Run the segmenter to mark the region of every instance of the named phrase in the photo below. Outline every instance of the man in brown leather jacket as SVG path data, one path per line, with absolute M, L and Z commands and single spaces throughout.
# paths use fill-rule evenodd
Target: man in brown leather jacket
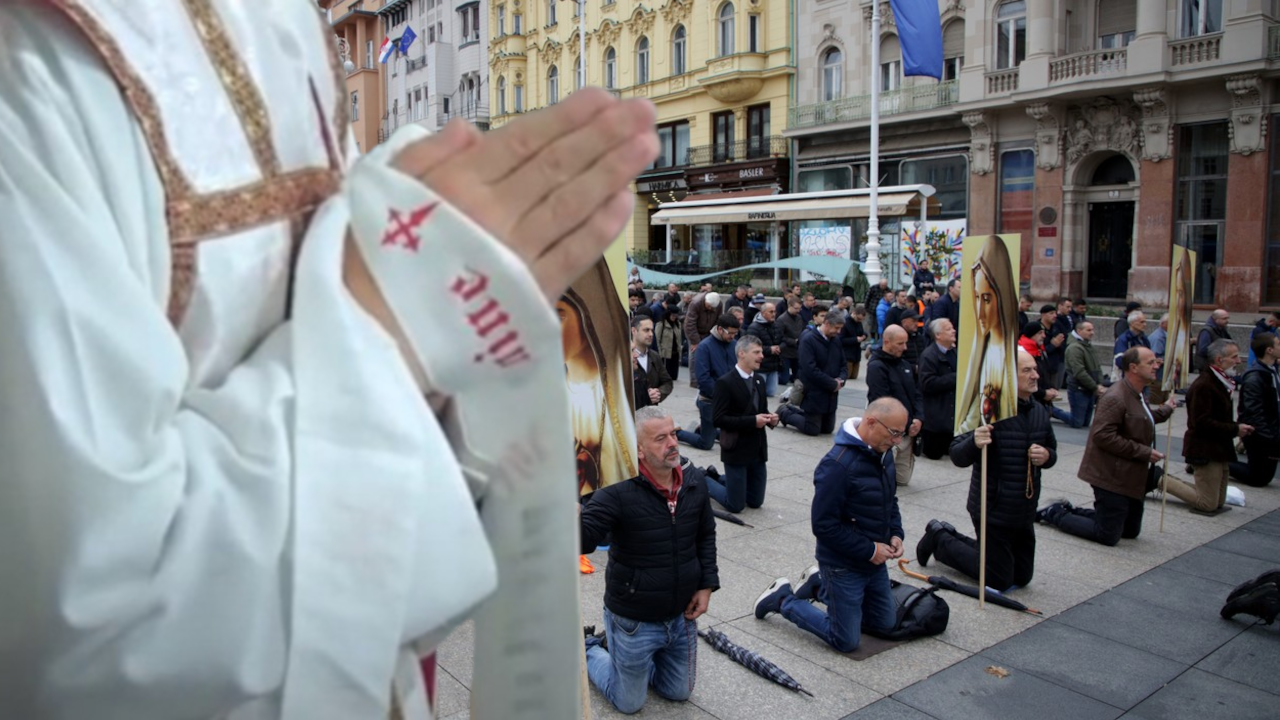
M 1109 546 L 1115 546 L 1121 538 L 1132 539 L 1140 535 L 1143 512 L 1143 498 L 1151 465 L 1163 459 L 1164 455 L 1155 449 L 1156 424 L 1168 420 L 1177 404 L 1175 399 L 1156 407 L 1148 407 L 1141 391 L 1156 378 L 1156 357 L 1148 347 L 1132 347 L 1121 355 L 1120 363 L 1125 372 L 1121 381 L 1113 384 L 1100 399 L 1077 476 L 1094 487 L 1094 509 L 1076 508 L 1066 501 L 1056 502 L 1038 511 L 1037 520 L 1057 527 L 1065 532 Z
M 1211 343 L 1205 353 L 1207 364 L 1187 391 L 1188 426 L 1184 437 L 1183 454 L 1194 471 L 1194 485 L 1168 477 L 1167 491 L 1189 505 L 1193 512 L 1213 515 L 1224 511 L 1229 465 L 1237 459 L 1233 443 L 1237 437 L 1245 438 L 1255 430 L 1251 425 L 1234 421 L 1232 396 L 1235 390 L 1234 369 L 1241 359 L 1238 345 L 1230 340 L 1218 339 Z

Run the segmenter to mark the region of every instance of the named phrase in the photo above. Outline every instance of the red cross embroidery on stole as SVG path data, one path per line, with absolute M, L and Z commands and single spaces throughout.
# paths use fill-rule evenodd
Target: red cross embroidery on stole
M 435 210 L 439 203 L 433 202 L 409 212 L 407 220 L 400 211 L 394 208 L 390 209 L 389 214 L 388 227 L 381 242 L 381 246 L 402 247 L 406 250 L 417 253 L 420 248 L 421 238 L 417 231 Z

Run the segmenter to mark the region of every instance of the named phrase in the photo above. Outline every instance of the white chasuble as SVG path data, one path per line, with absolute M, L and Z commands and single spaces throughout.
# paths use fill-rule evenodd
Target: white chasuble
M 394 152 L 425 133 L 407 129 L 362 159 L 344 151 L 346 91 L 332 53 L 332 32 L 309 0 L 3 0 L 0 8 L 0 561 L 0 718 L 304 720 L 430 717 L 417 661 L 467 617 L 477 617 L 473 718 L 573 718 L 580 714 L 573 464 L 558 322 L 526 269 L 511 253 L 417 182 L 389 168 Z M 428 377 L 421 389 L 392 339 L 348 296 L 340 270 L 347 236 L 361 251 Z M 425 404 L 423 390 L 450 399 L 438 417 Z

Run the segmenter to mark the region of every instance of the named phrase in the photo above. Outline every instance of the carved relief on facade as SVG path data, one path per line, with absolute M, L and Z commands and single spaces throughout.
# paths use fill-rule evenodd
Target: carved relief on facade
M 1268 124 L 1264 115 L 1261 80 L 1257 74 L 1229 76 L 1226 80 L 1226 88 L 1232 97 L 1232 107 L 1230 121 L 1228 125 L 1230 148 L 1231 153 L 1247 155 L 1264 149 Z
M 1140 132 L 1142 140 L 1141 159 L 1154 162 L 1172 158 L 1173 136 L 1173 124 L 1170 103 L 1169 91 L 1163 88 L 1145 88 L 1135 91 L 1133 98 L 1142 111 Z
M 652 31 L 655 15 L 654 11 L 646 9 L 643 5 L 640 5 L 626 22 L 628 29 L 637 37 L 648 34 Z
M 1049 103 L 1033 103 L 1025 108 L 1027 115 L 1036 121 L 1036 146 L 1035 151 L 1037 168 L 1044 170 L 1054 170 L 1062 165 L 1062 110 L 1059 106 Z
M 962 114 L 962 120 L 971 130 L 970 158 L 970 170 L 973 175 L 985 175 L 992 172 L 994 155 L 992 129 L 988 122 L 989 118 L 986 113 L 979 111 L 975 111 Z
M 615 21 L 610 20 L 606 20 L 594 34 L 599 38 L 602 48 L 616 43 L 620 34 L 621 24 Z
M 678 23 L 687 22 L 691 12 L 692 0 L 670 0 L 660 10 L 665 22 L 669 25 L 673 25 Z
M 890 3 L 886 1 L 880 1 L 880 15 L 882 28 L 894 27 L 896 24 Z M 873 13 L 873 4 L 867 3 L 863 8 L 863 18 L 868 27 L 871 22 Z
M 559 58 L 561 49 L 561 45 L 552 39 L 548 39 L 538 50 L 539 59 L 543 65 L 550 65 L 555 63 Z
M 1086 105 L 1072 108 L 1067 116 L 1069 126 L 1066 131 L 1066 156 L 1069 164 L 1074 164 L 1095 151 L 1110 150 L 1124 154 L 1135 159 L 1140 157 L 1143 142 L 1138 123 L 1141 118 L 1141 112 L 1137 106 L 1125 101 L 1119 101 L 1106 97 L 1101 97 Z

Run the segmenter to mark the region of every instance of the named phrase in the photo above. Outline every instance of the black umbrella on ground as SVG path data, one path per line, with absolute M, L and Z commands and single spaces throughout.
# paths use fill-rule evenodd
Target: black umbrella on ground
M 715 649 L 727 655 L 735 661 L 759 675 L 789 689 L 813 697 L 813 694 L 806 690 L 792 677 L 773 663 L 754 652 L 737 645 L 731 641 L 722 633 L 712 628 L 697 633 Z
M 974 586 L 964 585 L 944 576 L 928 576 L 908 570 L 906 566 L 910 561 L 901 558 L 898 562 L 900 570 L 909 576 L 927 582 L 935 587 L 955 592 L 975 598 L 979 598 L 979 589 Z M 1003 594 L 987 586 L 986 591 L 986 600 L 1000 606 L 1041 616 L 1043 613 Z
M 754 526 L 745 522 L 739 517 L 726 511 L 712 509 L 714 516 L 720 519 L 742 526 L 749 528 L 754 528 Z

